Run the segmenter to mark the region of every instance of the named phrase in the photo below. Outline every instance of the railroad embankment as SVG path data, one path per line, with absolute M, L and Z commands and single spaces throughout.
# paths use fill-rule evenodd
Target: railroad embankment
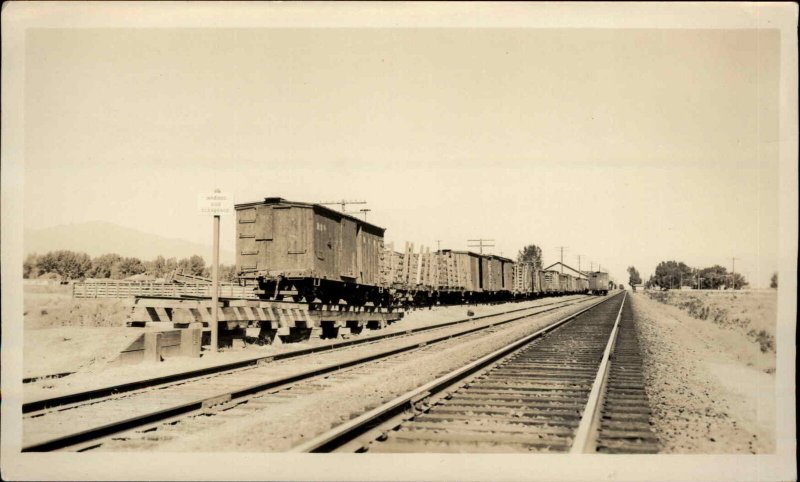
M 732 323 L 709 322 L 715 315 L 705 319 L 693 317 L 686 309 L 656 301 L 644 293 L 636 293 L 631 299 L 643 354 L 646 389 L 651 405 L 653 427 L 661 443 L 661 453 L 773 453 L 775 448 L 775 353 L 769 349 L 765 352 L 742 331 L 731 328 Z M 733 302 L 728 316 L 743 318 L 743 309 Z M 691 303 L 671 293 L 666 299 L 681 303 Z
M 719 291 L 673 291 L 645 291 L 644 293 L 652 299 L 662 303 L 677 307 L 696 319 L 708 321 L 721 328 L 744 335 L 747 339 L 756 344 L 763 353 L 775 354 L 775 337 L 777 314 L 777 290 Z

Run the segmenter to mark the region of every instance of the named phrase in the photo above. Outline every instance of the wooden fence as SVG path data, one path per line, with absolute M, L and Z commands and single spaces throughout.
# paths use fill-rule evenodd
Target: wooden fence
M 211 296 L 211 285 L 206 283 L 188 284 L 145 282 L 134 282 L 118 281 L 116 282 L 94 282 L 74 283 L 72 292 L 73 298 L 127 298 L 135 296 L 162 296 L 179 297 L 184 295 L 199 296 Z M 253 286 L 243 286 L 228 284 L 219 284 L 219 297 L 242 298 L 258 298 L 253 291 Z

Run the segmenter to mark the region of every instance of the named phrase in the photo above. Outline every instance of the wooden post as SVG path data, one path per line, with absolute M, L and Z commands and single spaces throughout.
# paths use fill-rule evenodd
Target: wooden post
M 200 357 L 201 350 L 202 332 L 202 328 L 189 328 L 181 330 L 181 340 L 180 351 L 182 356 L 193 357 L 195 358 Z
M 146 332 L 144 335 L 144 343 L 143 362 L 160 362 L 162 333 L 158 332 Z
M 218 286 L 219 241 L 220 233 L 220 216 L 214 214 L 212 268 L 212 313 L 211 336 L 211 348 L 212 352 L 218 352 L 218 303 L 219 299 Z

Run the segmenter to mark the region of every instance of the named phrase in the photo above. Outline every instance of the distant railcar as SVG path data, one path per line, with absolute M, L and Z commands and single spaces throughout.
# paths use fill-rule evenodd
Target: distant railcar
M 547 270 L 545 271 L 539 271 L 540 275 L 542 290 L 544 293 L 551 294 L 555 294 L 561 292 L 560 280 L 559 273 L 553 270 Z
M 571 275 L 564 273 L 559 273 L 559 278 L 561 290 L 562 293 L 571 293 Z
M 320 205 L 288 201 L 282 198 L 272 197 L 259 202 L 235 205 L 237 217 L 236 262 L 240 278 L 243 282 L 255 281 L 268 297 L 282 299 L 286 296 L 310 302 L 316 300 L 325 303 L 338 303 L 341 298 L 350 304 L 360 305 L 369 301 L 379 304 L 390 301 L 381 286 L 379 265 L 385 229 Z
M 486 271 L 484 274 L 484 290 L 493 293 L 506 291 L 511 293 L 513 286 L 513 261 L 509 259 L 494 255 L 482 256 L 482 260 L 485 260 Z
M 539 284 L 538 274 L 534 267 L 534 264 L 530 262 L 519 262 L 513 264 L 513 291 L 517 297 L 521 297 L 533 295 L 537 294 L 539 291 L 537 288 Z
M 589 290 L 592 294 L 597 295 L 607 295 L 609 288 L 609 282 L 608 273 L 598 271 L 589 273 Z
M 502 258 L 501 261 L 502 261 L 503 283 L 502 290 L 506 292 L 513 292 L 514 276 L 514 267 L 515 263 L 513 260 L 506 258 Z

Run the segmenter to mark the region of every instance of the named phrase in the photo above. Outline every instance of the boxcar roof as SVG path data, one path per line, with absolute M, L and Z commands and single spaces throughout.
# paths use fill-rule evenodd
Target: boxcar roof
M 445 253 L 449 252 L 457 254 L 466 254 L 474 256 L 479 257 L 490 259 L 498 259 L 506 262 L 513 263 L 513 260 L 501 256 L 495 255 L 485 254 L 481 254 L 470 251 L 462 250 L 442 249 L 440 252 Z
M 486 255 L 486 257 L 496 259 L 498 259 L 505 262 L 511 263 L 515 262 L 513 260 L 501 256 L 495 255 Z
M 465 254 L 466 254 L 478 257 L 484 256 L 477 253 L 465 250 L 442 249 L 441 252 L 444 253 Z
M 361 225 L 364 225 L 381 231 L 381 233 L 385 232 L 385 228 L 383 228 L 358 218 L 345 213 L 343 213 L 319 204 L 291 201 L 278 197 L 267 197 L 262 201 L 258 201 L 247 203 L 236 204 L 234 209 L 253 207 L 259 205 L 287 205 L 295 207 L 300 207 L 311 208 L 337 217 L 350 219 Z

